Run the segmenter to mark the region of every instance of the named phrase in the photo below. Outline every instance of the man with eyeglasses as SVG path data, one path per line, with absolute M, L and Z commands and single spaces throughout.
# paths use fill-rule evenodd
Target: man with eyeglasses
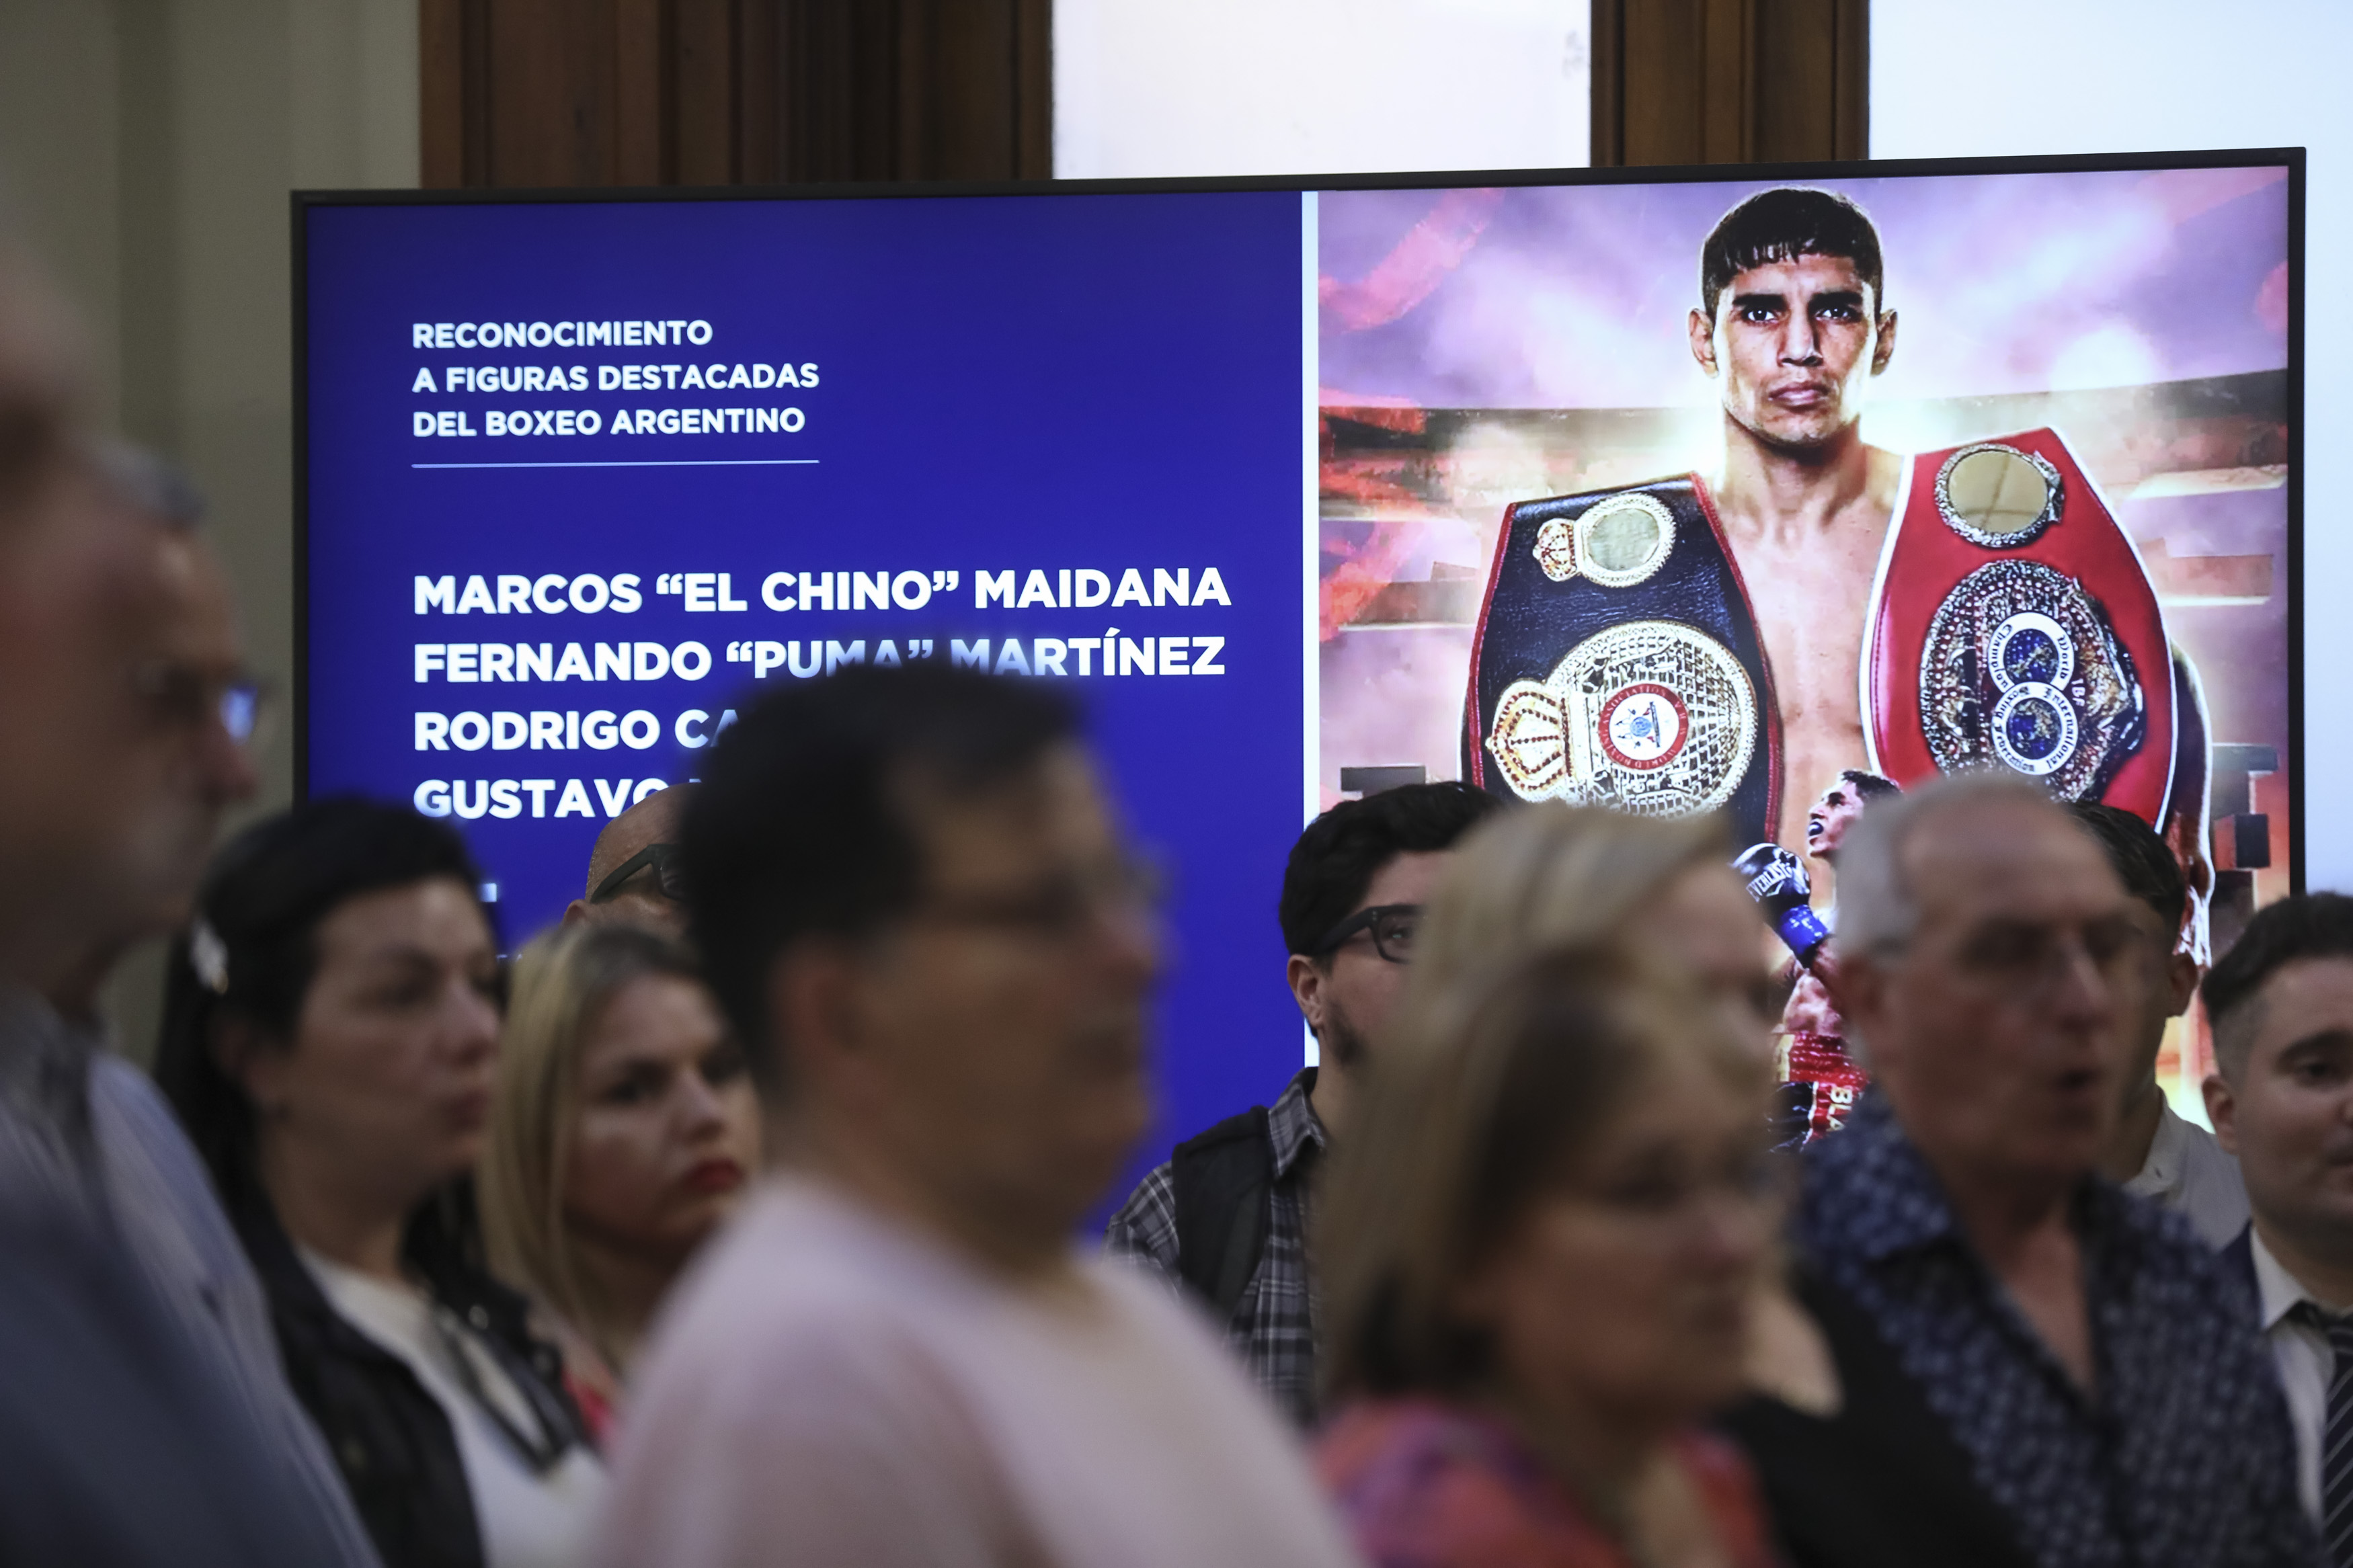
M 687 925 L 682 874 L 676 841 L 691 784 L 679 784 L 659 790 L 625 810 L 600 832 L 592 849 L 584 897 L 567 906 L 563 923 L 615 921 L 642 926 L 673 937 L 684 937 Z
M 996 678 L 925 660 L 899 668 L 856 668 L 772 693 L 718 741 L 681 837 L 692 936 L 765 1096 L 781 1170 L 748 1198 L 673 1300 L 634 1381 L 596 1563 L 621 1566 L 1058 1563 L 1062 1568 L 1176 1568 L 1203 1563 L 1335 1568 L 1352 1561 L 1291 1437 L 1181 1304 L 1071 1238 L 1151 1121 L 1145 1015 L 1159 963 L 1152 882 L 1128 848 L 1071 709 L 1050 682 Z
M 2316 1547 L 2296 1500 L 2287 1415 L 2239 1297 L 2218 1261 L 2176 1218 L 2098 1176 L 2130 1055 L 2119 1000 L 2144 952 L 2133 907 L 2098 845 L 2036 785 L 2010 777 L 1964 773 L 1873 806 L 1847 840 L 1840 863 L 1842 957 L 1835 986 L 1851 1040 L 1860 1040 L 1876 1085 L 1840 1135 L 1810 1149 L 1795 1237 L 1800 1292 L 1829 1343 L 1844 1397 L 1835 1412 L 1794 1419 L 1780 1443 L 1751 1447 L 1796 1563 L 2138 1564 L 2145 1568 L 2311 1563 Z
M 324 1447 L 285 1383 L 261 1293 L 193 1150 L 147 1078 L 110 1049 L 96 1009 L 99 986 L 126 948 L 184 922 L 222 813 L 253 793 L 260 690 L 246 673 L 227 584 L 183 487 L 156 461 L 92 438 L 78 421 L 70 362 L 56 346 L 54 304 L 31 297 L 10 258 L 0 257 L 0 1224 L 10 1230 L 6 1400 L 0 1407 L 0 1556 L 44 1561 L 374 1563 L 375 1555 Z
M 1286 979 L 1318 1047 L 1319 1062 L 1298 1072 L 1272 1105 L 1253 1107 L 1179 1144 L 1170 1160 L 1150 1172 L 1106 1226 L 1106 1250 L 1144 1265 L 1205 1302 L 1232 1351 L 1281 1408 L 1303 1427 L 1315 1420 L 1317 1390 L 1313 1282 L 1305 1241 L 1310 1194 L 1327 1141 L 1342 1132 L 1370 1045 L 1399 998 L 1421 909 L 1466 831 L 1501 808 L 1496 797 L 1449 781 L 1401 786 L 1335 806 L 1310 823 L 1290 855 L 1277 911 L 1288 952 Z
M 94 1016 L 100 986 L 131 947 L 182 925 L 227 810 L 258 790 L 257 747 L 265 731 L 267 688 L 248 672 L 227 579 L 208 540 L 195 526 L 201 505 L 179 478 L 157 459 L 127 448 L 100 447 L 89 452 L 86 483 L 127 531 L 126 556 L 99 617 L 104 634 L 120 639 L 114 659 L 96 671 L 106 686 L 60 721 L 80 731 L 89 746 L 70 801 L 59 813 L 75 824 L 62 837 L 79 846 L 77 870 L 61 879 L 33 960 L 46 994 L 67 1016 L 87 1021 Z

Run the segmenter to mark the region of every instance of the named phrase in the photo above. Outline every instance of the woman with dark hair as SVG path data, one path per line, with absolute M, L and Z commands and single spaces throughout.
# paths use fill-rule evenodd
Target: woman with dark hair
M 452 832 L 405 809 L 343 798 L 308 804 L 248 829 L 217 858 L 199 895 L 197 917 L 173 955 L 157 1076 L 205 1159 L 266 1289 L 290 1383 L 324 1435 L 387 1568 L 550 1568 L 578 1557 L 604 1477 L 563 1384 L 560 1357 L 528 1331 L 525 1301 L 492 1279 L 479 1256 L 469 1179 L 484 1137 L 499 1033 L 500 965 L 475 868 Z

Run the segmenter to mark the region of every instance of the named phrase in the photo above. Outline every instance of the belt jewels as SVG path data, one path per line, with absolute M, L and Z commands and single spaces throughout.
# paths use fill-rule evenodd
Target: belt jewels
M 1644 619 L 1609 627 L 1576 645 L 1544 682 L 1516 681 L 1504 691 L 1484 744 L 1512 792 L 1529 801 L 1557 797 L 1577 804 L 1607 805 L 1638 815 L 1680 816 L 1714 810 L 1725 805 L 1745 774 L 1757 742 L 1754 687 L 1739 661 L 1717 641 L 1678 623 Z
M 1994 765 L 2041 783 L 2061 800 L 2102 800 L 2161 824 L 2171 793 L 2179 725 L 2172 653 L 2155 591 L 2131 542 L 2066 445 L 2053 430 L 2039 429 L 1915 457 L 1883 560 L 1871 616 L 1864 676 L 1865 727 L 1875 770 L 1906 786 L 1932 774 Z
M 1703 489 L 1693 476 L 1516 503 L 1506 511 L 1473 644 L 1462 733 L 1463 778 L 1490 793 L 1523 800 L 1556 798 L 1656 816 L 1725 810 L 1749 841 L 1765 837 L 1777 802 L 1778 731 L 1755 618 Z
M 1919 698 L 1923 731 L 1939 771 L 1952 773 L 1994 762 L 2039 780 L 2062 799 L 2098 799 L 2119 765 L 2141 746 L 2147 729 L 2146 700 L 2130 655 L 2117 640 L 2096 600 L 2076 581 L 2041 563 L 2009 559 L 1979 567 L 1950 592 L 1933 618 L 1921 667 Z

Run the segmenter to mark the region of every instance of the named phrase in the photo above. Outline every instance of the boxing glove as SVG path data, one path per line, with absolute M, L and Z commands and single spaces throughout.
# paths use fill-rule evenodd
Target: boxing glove
M 1801 861 L 1790 850 L 1767 841 L 1751 846 L 1736 858 L 1733 867 L 1766 920 L 1802 966 L 1811 968 L 1831 933 L 1810 907 L 1810 882 Z

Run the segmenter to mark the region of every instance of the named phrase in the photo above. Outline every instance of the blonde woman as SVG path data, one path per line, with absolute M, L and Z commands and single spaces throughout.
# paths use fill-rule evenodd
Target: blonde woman
M 484 1235 L 493 1269 L 534 1297 L 565 1341 L 576 1395 L 599 1428 L 608 1417 L 654 1311 L 689 1258 L 731 1209 L 759 1163 L 760 1114 L 744 1064 L 686 949 L 669 937 L 631 926 L 579 924 L 557 928 L 529 945 L 516 964 L 479 1187 Z
M 1781 1000 L 1762 962 L 1765 949 L 1759 915 L 1728 863 L 1732 849 L 1720 818 L 1646 818 L 1599 808 L 1546 803 L 1499 816 L 1462 841 L 1458 861 L 1428 906 L 1409 981 L 1409 995 L 1442 993 L 1516 953 L 1619 939 L 1679 964 L 1749 1050 L 1768 1062 Z
M 1634 953 L 1518 947 L 1414 990 L 1372 1076 L 1357 1128 L 1336 1152 L 1320 1239 L 1327 1314 L 1326 1357 L 1336 1415 L 1318 1447 L 1321 1474 L 1370 1563 L 1422 1568 L 1766 1568 L 1772 1556 L 1756 1486 L 1740 1455 L 1698 1423 L 1740 1393 L 1757 1282 L 1767 1271 L 1779 1212 L 1763 1120 L 1767 1074 L 1750 1044 L 1681 970 L 1659 971 Z
M 1614 942 L 1654 968 L 1673 973 L 1688 998 L 1703 1005 L 1769 1080 L 1778 997 L 1765 962 L 1759 917 L 1727 862 L 1731 847 L 1718 818 L 1640 818 L 1605 809 L 1547 804 L 1522 809 L 1487 824 L 1463 842 L 1455 865 L 1431 897 L 1399 1016 L 1425 1017 L 1534 953 Z M 1747 1387 L 1765 1400 L 1815 1417 L 1831 1415 L 1843 1401 L 1839 1374 L 1819 1326 L 1791 1293 L 1778 1261 L 1760 1271 L 1748 1312 Z

